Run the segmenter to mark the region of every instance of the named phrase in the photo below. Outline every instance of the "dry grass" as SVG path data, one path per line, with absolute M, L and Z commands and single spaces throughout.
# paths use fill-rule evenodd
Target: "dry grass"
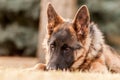
M 0 66 L 4 67 L 5 68 L 9 68 L 7 67 L 12 68 L 10 67 L 15 68 L 26 68 L 34 66 L 36 64 L 37 64 L 38 60 L 39 59 L 35 58 L 30 57 L 32 58 L 28 57 L 0 57 Z
M 11 69 L 13 68 L 5 69 L 1 68 L 0 71 L 0 80 L 120 80 L 120 74 L 112 74 L 108 73 L 104 74 L 96 73 L 85 73 L 77 72 L 73 73 L 67 72 L 50 72 L 34 71 L 29 71 L 22 69 Z
M 120 80 L 120 74 L 113 74 L 107 73 L 103 74 L 97 73 L 90 73 L 74 72 L 75 73 L 71 72 L 59 72 L 61 71 L 55 72 L 44 72 L 36 70 L 37 71 L 31 71 L 30 69 L 30 71 L 25 68 L 27 68 L 33 66 L 36 62 L 37 64 L 37 59 L 31 58 L 15 58 L 11 57 L 13 58 L 0 58 L 0 80 Z M 5 65 L 2 65 L 3 64 Z M 8 65 L 10 66 L 7 66 Z

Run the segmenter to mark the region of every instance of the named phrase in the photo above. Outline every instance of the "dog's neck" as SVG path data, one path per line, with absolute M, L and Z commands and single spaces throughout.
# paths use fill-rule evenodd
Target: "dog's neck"
M 96 28 L 98 28 L 96 24 L 92 23 L 88 26 L 90 27 L 90 31 L 88 37 L 89 40 L 91 41 L 87 41 L 92 43 L 86 43 L 90 46 L 89 47 L 86 53 L 86 57 L 84 61 L 79 67 L 79 69 L 85 70 L 90 68 L 89 67 L 89 66 L 91 62 L 95 59 L 100 57 L 102 54 L 102 50 L 103 52 L 102 47 L 104 43 L 103 37 L 101 31 L 98 29 Z
M 92 23 L 89 25 L 90 29 L 90 35 L 89 36 L 91 40 L 90 43 L 91 41 L 90 46 L 88 52 L 91 54 L 88 54 L 88 57 L 91 58 L 96 57 L 98 55 L 99 51 L 101 51 L 102 46 L 104 43 L 103 36 L 100 30 L 98 29 L 96 28 L 98 28 L 96 24 Z

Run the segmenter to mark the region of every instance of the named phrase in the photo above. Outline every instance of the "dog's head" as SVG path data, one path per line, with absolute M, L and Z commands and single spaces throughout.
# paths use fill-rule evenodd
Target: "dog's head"
M 82 54 L 84 50 L 85 40 L 89 31 L 88 24 L 89 26 L 90 20 L 89 13 L 87 7 L 84 5 L 79 9 L 73 20 L 74 21 L 69 21 L 69 22 L 64 20 L 61 16 L 58 15 L 51 4 L 49 4 L 48 7 L 47 11 L 48 21 L 48 27 L 47 25 L 48 35 L 49 35 L 47 43 L 48 47 L 48 51 L 47 55 L 49 56 L 47 65 L 47 69 L 53 69 L 51 70 L 61 69 L 61 70 L 65 69 L 69 69 L 78 57 L 82 56 Z M 79 50 L 79 54 L 78 52 Z

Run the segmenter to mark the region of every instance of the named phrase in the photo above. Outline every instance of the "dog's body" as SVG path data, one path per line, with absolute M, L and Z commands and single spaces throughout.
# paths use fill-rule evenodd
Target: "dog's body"
M 97 27 L 97 25 L 91 22 L 90 21 L 89 10 L 88 12 L 87 6 L 83 5 L 78 11 L 73 20 L 74 21 L 66 21 L 61 18 L 56 12 L 50 3 L 48 6 L 47 14 L 48 16 L 48 32 L 47 45 L 46 62 L 46 69 L 51 70 L 55 70 L 59 69 L 64 70 L 62 69 L 67 69 L 71 71 L 79 70 L 81 71 L 100 72 L 109 72 L 107 71 L 116 72 L 120 72 L 120 58 L 114 50 L 110 47 L 104 43 L 104 40 L 101 32 Z M 40 66 L 39 64 L 38 68 Z

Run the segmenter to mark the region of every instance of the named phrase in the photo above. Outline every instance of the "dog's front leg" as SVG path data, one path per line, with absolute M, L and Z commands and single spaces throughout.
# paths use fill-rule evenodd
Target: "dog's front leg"
M 91 63 L 89 71 L 92 72 L 97 72 L 104 73 L 108 72 L 108 70 L 107 66 L 105 62 L 105 59 L 103 55 L 100 56 L 100 57 L 96 59 Z
M 92 72 L 97 72 L 104 73 L 108 72 L 108 70 L 106 66 L 107 65 L 105 65 L 101 63 L 96 61 L 97 62 L 94 62 L 92 63 L 90 68 L 89 71 Z
M 46 70 L 46 64 L 41 63 L 37 63 L 39 64 L 36 64 L 33 68 L 36 70 Z
M 46 69 L 46 64 L 40 63 L 36 64 L 34 67 L 30 68 L 28 68 L 25 70 L 32 71 L 36 70 L 45 71 Z

